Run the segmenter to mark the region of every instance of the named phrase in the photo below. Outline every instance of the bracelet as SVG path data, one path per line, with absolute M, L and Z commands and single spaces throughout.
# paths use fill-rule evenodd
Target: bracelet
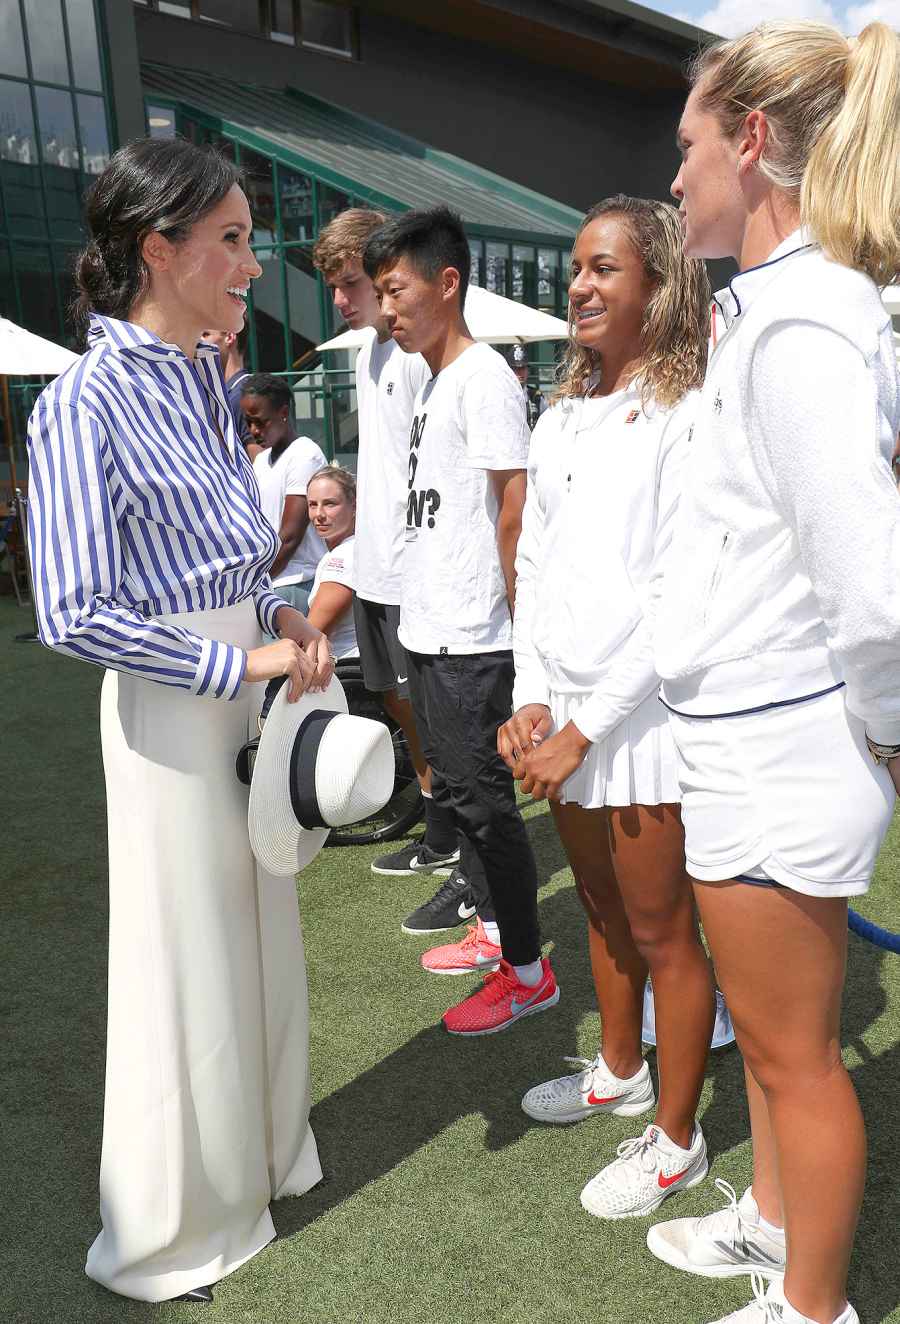
M 876 764 L 887 764 L 889 760 L 900 756 L 900 744 L 887 745 L 876 742 L 866 733 L 866 740 L 867 746 Z

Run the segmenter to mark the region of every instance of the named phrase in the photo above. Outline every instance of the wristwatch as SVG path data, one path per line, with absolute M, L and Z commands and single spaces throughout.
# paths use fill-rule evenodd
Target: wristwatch
M 866 740 L 867 746 L 876 764 L 886 764 L 892 759 L 900 756 L 900 744 L 882 744 L 875 741 L 866 733 Z

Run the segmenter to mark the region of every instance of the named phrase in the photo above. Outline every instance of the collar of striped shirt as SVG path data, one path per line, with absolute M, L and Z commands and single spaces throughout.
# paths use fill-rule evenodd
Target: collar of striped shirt
M 163 341 L 153 333 L 137 324 L 94 313 L 90 320 L 87 340 L 90 348 L 94 348 L 102 342 L 106 342 L 123 352 L 151 358 L 163 358 L 186 357 L 177 345 Z M 196 347 L 197 356 L 208 359 L 219 359 L 219 347 L 199 341 Z

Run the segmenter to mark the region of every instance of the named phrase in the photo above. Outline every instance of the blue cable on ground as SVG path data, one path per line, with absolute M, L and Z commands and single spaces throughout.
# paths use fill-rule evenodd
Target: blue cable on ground
M 848 909 L 848 925 L 850 930 L 878 947 L 896 953 L 900 953 L 900 934 L 895 934 L 867 920 L 852 909 Z

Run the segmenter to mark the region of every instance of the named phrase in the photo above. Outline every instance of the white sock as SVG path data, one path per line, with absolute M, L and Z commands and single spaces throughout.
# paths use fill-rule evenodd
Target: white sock
M 498 924 L 494 921 L 482 921 L 482 925 L 484 929 L 487 940 L 495 946 L 500 946 L 500 934 Z
M 759 1226 L 768 1234 L 784 1241 L 784 1228 L 771 1223 L 760 1214 L 759 1217 Z
M 816 1324 L 810 1318 L 800 1312 L 783 1296 L 783 1288 L 780 1298 L 784 1303 L 783 1308 L 784 1324 Z M 854 1318 L 855 1313 L 848 1303 L 835 1319 L 832 1324 L 849 1324 Z M 774 1299 L 779 1300 L 777 1292 Z
M 603 1055 L 602 1048 L 599 1051 L 599 1055 L 605 1069 L 613 1080 L 620 1083 L 627 1083 L 635 1079 L 641 1072 L 642 1068 L 639 1068 L 637 1072 L 630 1077 L 619 1077 L 612 1071 Z
M 420 787 L 421 795 L 422 793 L 423 798 L 430 800 L 433 799 L 433 793 L 429 791 L 426 791 Z
M 685 1148 L 676 1144 L 660 1127 L 656 1126 L 661 1147 L 675 1153 L 687 1153 L 690 1149 L 690 1145 Z M 696 1125 L 691 1136 L 691 1145 L 696 1135 Z
M 539 959 L 530 963 L 512 966 L 519 982 L 529 987 L 536 987 L 541 981 L 543 973 L 541 961 Z

